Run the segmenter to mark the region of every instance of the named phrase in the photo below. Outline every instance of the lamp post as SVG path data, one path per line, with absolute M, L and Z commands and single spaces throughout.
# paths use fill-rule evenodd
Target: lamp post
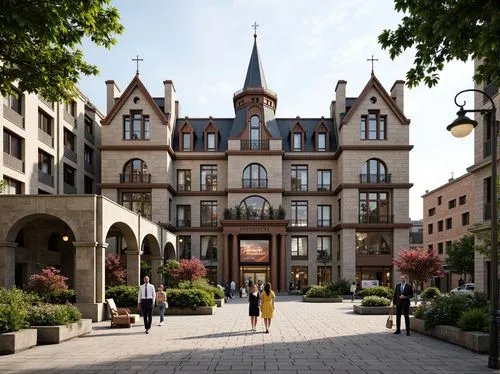
M 498 244 L 497 235 L 498 227 L 497 204 L 497 147 L 498 125 L 496 119 L 496 108 L 493 99 L 482 90 L 474 89 L 467 89 L 457 93 L 454 99 L 455 104 L 461 109 L 457 112 L 458 118 L 446 128 L 456 137 L 465 137 L 477 126 L 478 122 L 469 118 L 464 114 L 472 112 L 478 112 L 482 114 L 490 113 L 491 139 L 491 206 L 491 259 L 490 264 L 491 268 L 490 275 L 490 311 L 491 315 L 489 336 L 490 344 L 488 366 L 489 368 L 500 369 L 498 346 L 498 324 L 499 320 L 498 305 Z M 478 109 L 464 110 L 465 100 L 462 105 L 457 103 L 457 97 L 461 94 L 466 92 L 478 92 L 488 98 L 492 105 L 491 109 Z

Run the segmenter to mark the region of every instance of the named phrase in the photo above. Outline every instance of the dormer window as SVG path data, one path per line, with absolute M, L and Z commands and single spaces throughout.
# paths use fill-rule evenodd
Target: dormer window
M 211 119 L 206 127 L 205 126 L 204 133 L 204 150 L 207 151 L 212 152 L 217 151 L 218 147 L 218 131 Z
M 190 152 L 191 150 L 191 133 L 182 133 L 182 150 L 185 152 Z
M 207 133 L 207 151 L 214 151 L 216 150 L 215 143 L 215 133 L 211 132 L 209 133 Z
M 301 151 L 302 149 L 302 133 L 295 132 L 293 135 L 293 151 Z
M 194 149 L 194 130 L 193 128 L 188 121 L 186 116 L 186 120 L 184 123 L 178 131 L 179 137 L 179 151 L 188 152 L 192 152 Z M 205 140 L 205 145 L 206 143 L 206 138 Z M 203 136 L 206 136 L 206 132 L 205 135 Z
M 299 121 L 297 121 L 295 125 L 292 127 L 291 132 L 291 149 L 293 152 L 297 152 L 304 151 L 305 132 L 305 128 L 301 125 Z

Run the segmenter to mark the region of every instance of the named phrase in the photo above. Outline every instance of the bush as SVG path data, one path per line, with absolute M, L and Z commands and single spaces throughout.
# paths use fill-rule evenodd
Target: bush
M 16 288 L 4 289 L 6 288 L 0 288 L 0 333 L 2 333 L 18 331 L 28 326 L 26 319 L 27 312 L 27 308 L 31 303 L 39 301 L 38 296 L 26 293 Z
M 178 268 L 174 270 L 172 274 L 175 279 L 180 282 L 183 281 L 193 281 L 206 276 L 206 269 L 203 263 L 197 258 L 190 259 L 184 259 L 180 260 Z
M 68 288 L 67 283 L 66 284 L 68 278 L 60 274 L 60 271 L 53 267 L 49 266 L 40 271 L 40 273 L 34 274 L 30 276 L 29 281 L 29 289 L 34 292 L 38 294 L 43 300 L 48 301 L 52 293 L 57 291 L 64 290 Z
M 357 295 L 363 298 L 369 296 L 377 296 L 386 298 L 390 300 L 392 300 L 393 296 L 393 291 L 391 288 L 383 286 L 376 286 L 378 287 L 366 288 L 358 292 Z
M 178 269 L 180 265 L 179 261 L 171 259 L 172 260 L 169 260 L 165 261 L 164 265 L 159 266 L 157 270 L 157 273 L 162 275 L 164 280 L 164 285 L 169 288 L 173 288 L 177 287 L 178 281 L 175 279 L 174 275 L 176 270 Z
M 451 295 L 447 296 L 442 296 L 435 299 L 433 301 L 425 310 L 424 315 L 425 327 L 430 328 L 437 325 L 448 325 L 455 326 L 461 314 L 467 309 L 468 297 L 464 297 L 457 295 Z
M 489 315 L 487 310 L 483 308 L 476 308 L 463 312 L 457 322 L 457 326 L 463 330 L 470 331 L 478 331 L 489 332 Z
M 306 296 L 310 298 L 325 298 L 336 297 L 332 293 L 328 287 L 324 286 L 312 285 L 308 291 L 307 290 Z
M 303 295 L 306 295 L 309 290 L 310 290 L 313 285 L 309 285 L 302 287 L 301 291 Z
M 209 285 L 207 279 L 203 278 L 201 278 L 194 281 L 187 281 L 179 283 L 179 288 L 182 289 L 200 289 L 212 294 L 215 299 L 224 299 L 224 291 L 216 287 Z
M 42 304 L 40 305 L 30 306 L 28 309 L 27 321 L 30 326 L 51 326 L 64 325 L 79 321 L 81 318 L 81 314 L 75 306 L 71 305 L 64 305 Z
M 192 289 L 167 289 L 167 295 L 169 306 L 176 307 L 185 307 L 208 306 L 215 306 L 215 301 L 213 295 L 203 290 L 194 288 Z
M 440 296 L 441 296 L 441 291 L 436 287 L 427 287 L 421 294 L 421 296 L 422 300 L 426 301 L 430 301 Z
M 419 305 L 414 309 L 413 316 L 418 319 L 422 319 L 424 318 L 425 306 L 423 305 Z
M 362 306 L 371 306 L 369 307 L 378 306 L 388 306 L 391 304 L 391 300 L 388 299 L 384 297 L 374 296 L 367 296 L 365 297 L 364 297 L 361 303 Z
M 474 292 L 473 296 L 469 295 L 463 295 L 467 297 L 468 301 L 468 308 L 471 309 L 480 309 L 482 308 L 487 309 L 489 306 L 489 297 L 487 294 L 478 292 Z
M 76 301 L 76 295 L 75 290 L 71 289 L 63 289 L 52 292 L 48 297 L 47 301 L 52 304 L 74 304 Z
M 350 293 L 350 287 L 351 283 L 348 281 L 344 279 L 340 279 L 332 283 L 331 281 L 328 286 L 328 287 L 333 294 L 338 295 L 349 295 Z
M 117 307 L 129 307 L 137 305 L 137 300 L 138 296 L 139 286 L 134 286 L 121 285 L 117 286 L 111 287 L 106 290 L 105 296 L 107 300 L 108 299 L 113 298 Z
M 105 263 L 105 279 L 106 285 L 111 286 L 115 286 L 119 285 L 124 284 L 126 276 L 126 271 L 121 264 L 121 259 L 119 255 L 114 255 L 110 254 L 106 256 Z

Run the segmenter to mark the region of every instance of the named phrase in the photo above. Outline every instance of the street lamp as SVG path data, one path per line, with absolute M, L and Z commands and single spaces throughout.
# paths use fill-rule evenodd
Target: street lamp
M 496 119 L 496 108 L 493 99 L 483 91 L 476 89 L 467 89 L 457 93 L 454 99 L 455 104 L 461 109 L 457 112 L 458 118 L 446 128 L 456 137 L 465 137 L 477 126 L 478 122 L 469 118 L 464 114 L 472 112 L 478 112 L 482 114 L 490 113 L 491 139 L 491 193 L 492 197 L 491 206 L 491 259 L 490 264 L 491 268 L 490 275 L 490 311 L 491 315 L 489 336 L 490 342 L 488 368 L 500 369 L 498 346 L 498 323 L 500 319 L 498 311 L 498 284 L 497 280 L 498 276 L 498 246 L 497 233 L 498 227 L 497 204 L 497 136 L 498 125 Z M 457 103 L 457 97 L 464 92 L 477 92 L 482 94 L 488 98 L 492 105 L 491 109 L 478 109 L 464 110 L 465 100 L 462 105 Z

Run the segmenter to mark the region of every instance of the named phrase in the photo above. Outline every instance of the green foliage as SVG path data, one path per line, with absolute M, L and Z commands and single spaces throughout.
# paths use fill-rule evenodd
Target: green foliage
M 118 285 L 118 286 L 111 287 L 107 289 L 105 295 L 106 299 L 113 298 L 117 307 L 128 307 L 137 305 L 137 300 L 138 296 L 139 286 Z
M 111 0 L 96 0 L 80 1 L 61 0 L 56 3 L 49 1 L 38 1 L 30 2 L 14 0 L 6 0 L 2 2 L 0 38 L 0 91 L 2 95 L 13 92 L 12 83 L 17 82 L 19 90 L 31 93 L 39 93 L 50 101 L 67 101 L 76 96 L 76 85 L 81 75 L 96 75 L 98 71 L 97 67 L 85 61 L 80 47 L 85 40 L 109 49 L 116 41 L 114 35 L 122 33 L 123 27 L 119 22 L 119 15 L 117 9 L 110 5 Z
M 489 316 L 488 311 L 484 308 L 475 308 L 463 312 L 457 322 L 457 326 L 463 330 L 470 331 L 479 331 L 488 332 L 489 328 Z
M 451 272 L 453 273 L 466 275 L 467 273 L 473 277 L 474 273 L 474 235 L 465 235 L 459 240 L 452 243 L 451 247 L 447 249 L 447 258 L 446 262 Z
M 75 290 L 71 289 L 61 289 L 50 293 L 50 294 L 47 300 L 47 302 L 51 303 L 52 304 L 68 304 L 66 303 L 74 304 L 76 301 L 76 294 Z
M 4 180 L 0 180 L 0 193 L 2 193 L 5 188 L 7 184 L 8 183 Z
M 441 291 L 436 287 L 427 287 L 421 294 L 421 296 L 422 300 L 429 301 L 441 296 Z
M 340 279 L 329 283 L 328 287 L 333 294 L 338 295 L 349 295 L 350 293 L 350 287 L 351 283 L 348 281 L 344 279 Z
M 194 288 L 192 289 L 167 289 L 167 295 L 169 306 L 176 307 L 185 307 L 208 306 L 215 306 L 215 301 L 213 295 L 203 290 Z
M 194 281 L 188 281 L 180 282 L 178 287 L 181 289 L 200 289 L 212 294 L 215 299 L 224 299 L 224 291 L 217 287 L 211 286 L 208 282 L 208 280 L 204 278 L 201 278 Z
M 329 288 L 325 286 L 314 285 L 309 288 L 309 289 L 305 295 L 310 298 L 329 298 L 337 296 L 333 294 Z
M 268 209 L 268 215 L 269 219 L 274 219 L 276 214 L 275 210 L 274 210 L 273 206 L 270 205 Z
M 231 219 L 232 214 L 231 209 L 230 209 L 226 207 L 225 209 L 224 207 L 223 214 L 223 218 L 226 219 Z
M 361 303 L 362 306 L 388 306 L 391 304 L 391 300 L 388 299 L 388 298 L 376 296 L 368 296 L 364 297 Z
M 314 286 L 312 285 L 308 285 L 303 287 L 302 288 L 301 290 L 303 295 L 306 295 L 307 293 L 311 288 L 312 287 Z
M 146 276 L 148 276 L 150 279 L 151 277 L 151 266 L 145 261 L 140 261 L 140 279 L 142 279 Z
M 468 298 L 457 295 L 450 295 L 436 298 L 425 310 L 424 315 L 425 327 L 430 328 L 437 325 L 448 325 L 455 326 L 461 314 L 467 309 L 468 303 Z
M 278 219 L 282 220 L 285 219 L 286 215 L 286 212 L 284 208 L 280 205 L 279 204 L 278 210 L 278 214 L 277 212 Z
M 0 333 L 2 333 L 18 331 L 28 326 L 26 319 L 27 313 L 27 308 L 31 303 L 39 300 L 38 297 L 24 292 L 16 288 L 12 288 L 8 289 L 4 288 L 0 288 Z
M 29 277 L 29 289 L 34 292 L 38 294 L 44 301 L 49 302 L 52 295 L 57 293 L 68 288 L 67 283 L 68 278 L 60 274 L 60 270 L 56 269 L 52 266 L 48 266 L 48 267 L 41 269 L 39 273 L 33 274 Z
M 425 305 L 420 305 L 416 307 L 413 312 L 413 315 L 415 318 L 422 319 L 424 318 L 425 309 Z
M 470 58 L 481 60 L 482 64 L 477 68 L 474 78 L 475 83 L 487 82 L 489 78 L 500 83 L 500 70 L 498 66 L 499 47 L 498 42 L 500 26 L 500 3 L 496 1 L 444 0 L 439 1 L 417 0 L 395 0 L 395 9 L 405 15 L 395 30 L 385 30 L 379 35 L 378 40 L 383 49 L 389 49 L 391 60 L 400 55 L 407 49 L 414 47 L 416 51 L 414 62 L 414 67 L 409 70 L 406 75 L 408 87 L 415 87 L 422 81 L 429 87 L 436 85 L 439 80 L 438 72 L 444 68 L 445 64 L 453 60 L 466 61 Z
M 71 305 L 63 305 L 41 304 L 40 305 L 36 305 L 28 307 L 27 321 L 30 326 L 49 326 L 66 325 L 81 320 L 81 314 L 75 306 Z
M 175 271 L 180 268 L 179 267 L 180 265 L 179 261 L 171 259 L 172 260 L 169 260 L 165 261 L 164 265 L 159 266 L 157 270 L 157 273 L 162 275 L 164 280 L 164 286 L 165 284 L 168 288 L 172 288 L 177 287 L 178 282 L 175 277 Z
M 468 308 L 472 309 L 477 308 L 483 308 L 487 309 L 489 305 L 489 298 L 487 294 L 479 292 L 474 292 L 474 294 L 472 295 L 460 295 L 467 298 L 467 300 Z
M 391 288 L 383 286 L 376 286 L 378 287 L 366 288 L 358 292 L 357 295 L 363 298 L 369 296 L 375 296 L 384 297 L 391 300 L 393 296 L 393 291 Z

